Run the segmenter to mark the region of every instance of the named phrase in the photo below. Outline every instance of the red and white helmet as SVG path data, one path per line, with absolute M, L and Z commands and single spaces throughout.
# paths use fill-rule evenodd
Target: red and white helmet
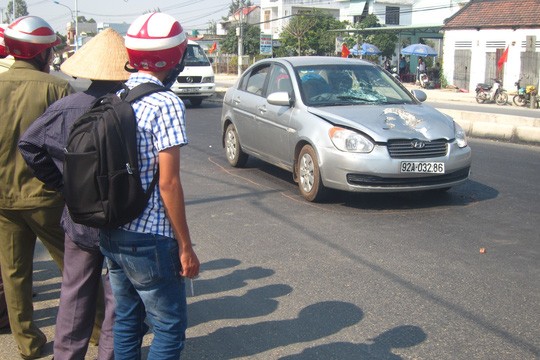
M 125 43 L 128 53 L 130 66 L 138 70 L 161 71 L 167 70 L 176 66 L 182 59 L 187 47 L 187 37 L 180 23 L 169 15 L 157 12 L 143 15 L 136 19 L 130 26 L 127 32 Z
M 52 28 L 46 21 L 39 17 L 35 16 L 25 16 L 17 19 L 8 26 L 4 31 L 5 45 L 9 54 L 21 59 L 31 59 L 44 51 L 61 43 L 61 39 L 57 36 Z
M 4 39 L 4 32 L 5 28 L 4 25 L 0 25 L 0 59 L 3 58 L 4 58 L 8 55 L 6 51 Z

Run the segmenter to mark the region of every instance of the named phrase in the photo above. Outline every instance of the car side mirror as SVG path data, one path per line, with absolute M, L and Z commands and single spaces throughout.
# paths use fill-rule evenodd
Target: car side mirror
M 411 91 L 412 93 L 418 101 L 423 102 L 427 99 L 427 97 L 426 93 L 421 90 L 415 89 Z
M 291 98 L 290 97 L 288 92 L 275 92 L 268 95 L 267 98 L 268 103 L 279 106 L 292 106 L 293 102 Z

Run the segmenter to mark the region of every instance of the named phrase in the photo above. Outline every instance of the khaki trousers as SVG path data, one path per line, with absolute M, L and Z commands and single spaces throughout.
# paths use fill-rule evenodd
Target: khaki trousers
M 1 270 L 0 273 L 0 329 L 9 327 L 9 322 L 6 303 L 5 298 L 3 282 L 1 276 Z
M 14 210 L 0 209 L 0 263 L 6 301 L 12 333 L 19 348 L 20 354 L 26 357 L 39 356 L 43 345 L 46 343 L 46 337 L 35 324 L 33 319 L 32 280 L 34 251 L 37 237 L 41 240 L 53 259 L 61 270 L 63 269 L 64 237 L 64 232 L 60 225 L 60 219 L 64 206 L 57 207 L 22 210 Z

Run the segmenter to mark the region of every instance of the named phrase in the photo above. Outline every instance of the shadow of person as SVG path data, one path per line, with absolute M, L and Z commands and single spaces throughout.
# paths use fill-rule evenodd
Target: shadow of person
M 204 263 L 200 265 L 201 272 L 207 271 L 220 270 L 231 268 L 235 267 L 241 264 L 241 261 L 236 259 L 222 258 L 224 259 L 217 259 L 209 261 Z
M 268 321 L 246 325 L 232 326 L 221 328 L 205 336 L 190 338 L 186 344 L 185 356 L 189 358 L 191 353 L 193 357 L 213 359 L 229 359 L 253 355 L 292 344 L 316 340 L 329 336 L 357 323 L 363 318 L 363 311 L 354 304 L 338 301 L 327 301 L 310 305 L 301 310 L 297 318 L 292 319 Z
M 388 330 L 371 340 L 373 344 L 356 344 L 343 342 L 339 342 L 312 347 L 305 349 L 302 353 L 279 358 L 282 360 L 319 359 L 332 360 L 349 360 L 376 359 L 397 360 L 403 358 L 393 353 L 392 349 L 413 347 L 423 342 L 427 339 L 427 335 L 420 327 L 409 325 L 403 325 Z
M 271 276 L 275 273 L 274 270 L 262 268 L 263 267 L 251 267 L 249 268 L 236 270 L 227 275 L 212 279 L 199 279 L 194 282 L 195 286 L 195 296 L 221 292 L 241 288 L 247 285 L 247 280 L 256 280 Z
M 292 287 L 282 284 L 274 284 L 250 290 L 244 296 L 227 296 L 206 300 L 196 302 L 189 305 L 189 311 L 190 315 L 189 326 L 195 326 L 210 321 L 224 319 L 236 319 L 249 318 L 267 315 L 271 313 L 277 309 L 279 302 L 274 299 L 286 295 L 292 292 Z

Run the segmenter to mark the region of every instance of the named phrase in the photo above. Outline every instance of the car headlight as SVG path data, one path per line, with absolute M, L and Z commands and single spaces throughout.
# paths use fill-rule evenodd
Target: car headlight
M 461 126 L 458 123 L 454 122 L 455 136 L 456 141 L 457 145 L 461 148 L 463 148 L 467 146 L 467 141 L 465 132 Z
M 214 81 L 214 76 L 209 76 L 207 77 L 203 77 L 202 79 L 202 83 L 213 83 Z
M 329 130 L 329 135 L 332 142 L 336 148 L 342 151 L 347 152 L 351 152 L 368 153 L 372 151 L 375 145 L 366 137 L 356 132 L 347 129 L 336 127 L 334 127 Z

